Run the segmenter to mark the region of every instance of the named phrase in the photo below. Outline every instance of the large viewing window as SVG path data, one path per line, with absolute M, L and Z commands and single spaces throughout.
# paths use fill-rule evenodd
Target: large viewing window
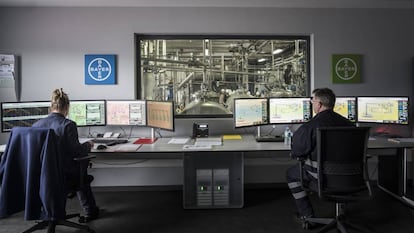
M 137 99 L 142 99 L 162 101 L 174 101 L 176 117 L 232 117 L 234 98 L 269 97 L 300 97 L 309 96 L 310 71 L 309 36 L 217 36 L 195 35 L 144 35 L 136 34 L 137 86 Z

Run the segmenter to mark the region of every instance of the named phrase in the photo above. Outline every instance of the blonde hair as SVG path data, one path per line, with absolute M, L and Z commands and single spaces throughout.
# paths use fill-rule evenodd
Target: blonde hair
M 69 108 L 69 100 L 68 95 L 64 92 L 62 88 L 58 88 L 60 89 L 55 89 L 52 94 L 51 103 L 51 110 L 54 111 L 63 112 L 68 110 Z

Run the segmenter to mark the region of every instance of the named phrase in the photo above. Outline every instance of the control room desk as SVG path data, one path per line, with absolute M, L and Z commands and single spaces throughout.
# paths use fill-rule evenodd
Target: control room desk
M 409 195 L 407 182 L 408 180 L 408 170 L 407 165 L 409 152 L 414 146 L 414 142 L 404 143 L 389 142 L 386 138 L 377 138 L 374 140 L 370 140 L 368 146 L 368 154 L 378 157 L 378 171 L 377 184 L 379 188 L 391 195 L 412 208 L 414 208 L 414 203 L 412 193 Z
M 154 144 L 144 144 L 135 152 L 120 153 L 114 154 L 101 151 L 92 151 L 100 159 L 109 158 L 125 159 L 129 158 L 150 159 L 157 159 L 162 158 L 183 160 L 183 204 L 184 208 L 239 208 L 243 206 L 244 200 L 244 158 L 262 158 L 280 156 L 288 156 L 290 148 L 282 143 L 257 143 L 252 135 L 243 135 L 241 140 L 224 140 L 222 146 L 213 146 L 212 149 L 206 150 L 183 149 L 183 144 L 168 144 L 171 138 L 159 138 Z M 194 144 L 193 140 L 186 144 Z
M 154 159 L 159 158 L 174 158 L 183 159 L 184 163 L 183 199 L 185 208 L 221 208 L 225 207 L 234 208 L 243 206 L 243 172 L 244 158 L 260 158 L 288 156 L 290 148 L 281 143 L 271 143 L 267 142 L 257 143 L 252 135 L 242 135 L 242 140 L 224 140 L 223 146 L 214 146 L 213 149 L 207 151 L 183 150 L 183 145 L 172 144 L 168 144 L 169 138 L 159 138 L 154 144 L 144 144 L 135 152 L 117 152 L 99 151 L 95 150 L 91 153 L 95 155 L 100 159 L 106 159 L 115 158 L 119 159 L 138 158 Z M 409 206 L 414 208 L 414 202 L 411 198 L 407 196 L 407 164 L 408 150 L 414 147 L 414 143 L 400 143 L 390 142 L 385 138 L 377 138 L 374 140 L 369 140 L 368 147 L 368 154 L 378 157 L 378 176 L 377 183 L 380 188 Z M 217 205 L 213 202 L 217 199 Z M 3 146 L 1 153 L 5 150 Z

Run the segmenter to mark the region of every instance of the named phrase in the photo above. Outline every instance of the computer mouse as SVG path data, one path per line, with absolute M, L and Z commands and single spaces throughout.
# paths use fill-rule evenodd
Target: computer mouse
M 97 148 L 98 150 L 102 150 L 107 149 L 107 146 L 102 144 L 98 145 Z

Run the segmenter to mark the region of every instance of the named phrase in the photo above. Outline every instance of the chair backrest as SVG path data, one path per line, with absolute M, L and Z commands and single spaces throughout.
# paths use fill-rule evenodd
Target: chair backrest
M 0 177 L 1 181 L 0 198 L 0 218 L 25 210 L 25 220 L 35 220 L 41 217 L 45 219 L 63 219 L 65 215 L 65 203 L 66 199 L 65 192 L 61 160 L 55 133 L 50 129 L 25 127 L 16 127 L 12 129 L 0 166 Z
M 366 161 L 366 153 L 369 135 L 369 127 L 324 127 L 317 129 L 317 146 L 318 168 L 318 193 L 321 198 L 329 198 L 333 195 L 347 195 L 367 190 L 371 193 L 368 179 Z

